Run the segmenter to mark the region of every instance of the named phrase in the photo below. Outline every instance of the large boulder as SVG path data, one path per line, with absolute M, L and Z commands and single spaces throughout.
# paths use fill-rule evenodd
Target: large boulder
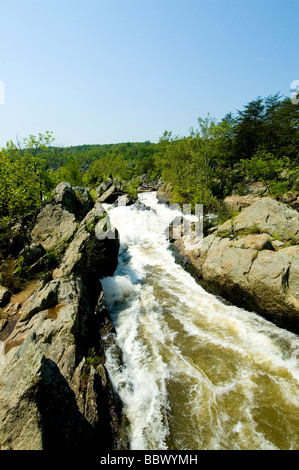
M 164 183 L 159 187 L 159 188 L 157 191 L 157 197 L 158 201 L 162 203 L 169 204 L 171 203 L 172 194 L 172 190 L 170 186 L 168 184 Z
M 73 193 L 69 185 L 62 185 L 55 192 L 54 201 L 43 209 L 33 232 L 51 241 L 43 247 L 52 246 L 64 236 L 70 226 L 71 239 L 57 269 L 43 276 L 27 299 L 19 308 L 17 322 L 11 332 L 3 338 L 5 356 L 1 356 L 0 377 L 0 449 L 24 450 L 39 449 L 79 449 L 83 451 L 117 449 L 127 445 L 121 426 L 122 415 L 105 367 L 106 335 L 113 341 L 114 332 L 112 323 L 106 308 L 100 278 L 112 275 L 117 266 L 119 243 L 117 231 L 110 227 L 109 220 L 102 206 L 97 203 L 80 222 L 70 210 Z M 49 233 L 55 226 L 42 220 L 50 210 L 62 216 L 58 220 L 64 221 L 54 235 Z M 30 248 L 34 253 L 35 245 Z M 81 192 L 83 199 L 87 195 Z
M 51 203 L 45 205 L 40 212 L 37 217 L 36 223 L 31 233 L 33 243 L 42 245 L 47 250 L 52 249 L 64 241 L 70 239 L 74 234 L 78 228 L 78 224 L 92 208 L 93 204 L 92 200 L 88 192 L 82 188 L 72 188 L 69 183 L 60 183 L 53 192 L 53 199 Z
M 277 201 L 270 198 L 263 198 L 244 210 L 237 216 L 218 227 L 217 231 L 202 239 L 198 239 L 190 234 L 174 242 L 178 261 L 184 264 L 207 290 L 241 307 L 258 312 L 278 325 L 299 333 L 299 216 L 298 212 Z
M 245 196 L 237 195 L 227 196 L 224 200 L 223 202 L 224 206 L 228 211 L 233 213 L 235 212 L 239 212 L 245 208 L 248 207 L 256 202 L 260 199 L 258 196 L 255 196 L 250 194 Z

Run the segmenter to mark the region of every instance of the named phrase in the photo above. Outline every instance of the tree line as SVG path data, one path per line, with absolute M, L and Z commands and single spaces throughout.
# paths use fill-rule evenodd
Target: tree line
M 144 142 L 101 145 L 84 145 L 64 148 L 55 145 L 55 140 L 52 132 L 47 131 L 43 134 L 33 135 L 16 143 L 10 142 L 0 152 L 0 221 L 2 225 L 35 210 L 50 199 L 53 188 L 61 181 L 68 181 L 74 186 L 82 186 L 93 188 L 109 177 L 117 177 L 123 181 L 135 181 L 141 174 L 146 174 L 152 179 L 161 179 L 172 187 L 173 203 L 203 203 L 209 209 L 217 211 L 222 199 L 233 192 L 241 193 L 247 181 L 263 181 L 271 195 L 281 194 L 293 188 L 299 190 L 299 106 L 288 99 L 277 94 L 263 98 L 259 97 L 245 105 L 243 110 L 228 114 L 219 122 L 209 115 L 198 118 L 197 127 L 191 128 L 187 136 L 175 136 L 169 131 L 165 131 L 158 143 Z

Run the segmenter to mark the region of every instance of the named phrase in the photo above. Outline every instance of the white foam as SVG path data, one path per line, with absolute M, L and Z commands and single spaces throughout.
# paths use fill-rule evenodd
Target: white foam
M 257 384 L 263 376 L 269 379 L 280 402 L 277 406 L 283 406 L 287 412 L 299 405 L 299 340 L 297 336 L 279 328 L 257 315 L 232 306 L 225 305 L 218 299 L 204 291 L 187 272 L 174 262 L 164 230 L 178 213 L 157 202 L 154 192 L 140 195 L 140 200 L 154 210 L 138 211 L 133 207 L 121 207 L 110 209 L 109 214 L 112 224 L 119 230 L 121 242 L 119 264 L 115 275 L 102 281 L 109 309 L 115 322 L 117 334 L 116 340 L 123 353 L 124 365 L 119 364 L 113 343 L 107 353 L 107 366 L 112 382 L 122 398 L 130 425 L 131 449 L 166 449 L 169 439 L 176 448 L 225 448 L 245 449 L 253 447 L 263 449 L 276 448 L 276 444 L 257 427 L 254 411 L 259 405 L 261 398 Z M 210 356 L 216 354 L 213 366 L 205 371 L 196 361 L 197 349 Z M 230 395 L 243 397 L 236 405 L 239 414 L 238 419 L 234 419 L 230 403 Z M 185 398 L 182 403 L 171 392 L 172 387 L 179 389 Z M 190 354 L 183 354 L 186 344 L 190 347 Z M 291 448 L 293 436 L 288 436 Z

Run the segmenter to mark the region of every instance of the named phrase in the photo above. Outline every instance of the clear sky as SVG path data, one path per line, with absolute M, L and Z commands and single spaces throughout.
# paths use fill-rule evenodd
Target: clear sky
M 81 144 L 108 143 L 149 140 L 156 143 L 166 129 L 176 135 L 188 135 L 190 127 L 196 127 L 198 117 L 204 117 L 209 113 L 219 121 L 229 111 L 234 113 L 244 105 L 259 96 L 264 97 L 277 92 L 290 97 L 290 83 L 299 78 L 299 0 L 0 0 L 0 84 L 5 86 L 5 103 L 0 105 L 0 146 L 4 146 L 6 142 L 48 130 L 53 131 L 57 144 L 64 146 Z

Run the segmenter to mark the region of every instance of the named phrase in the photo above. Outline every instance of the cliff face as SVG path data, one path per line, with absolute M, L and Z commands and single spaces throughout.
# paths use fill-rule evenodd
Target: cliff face
M 66 183 L 61 183 L 55 190 L 52 203 L 45 206 L 40 212 L 31 233 L 31 245 L 26 249 L 28 253 L 36 252 L 36 246 L 40 247 L 39 254 L 32 258 L 30 269 L 37 270 L 48 263 L 50 255 L 58 256 L 59 260 L 54 269 L 48 269 L 38 281 L 28 299 L 18 306 L 14 329 L 8 321 L 8 328 L 0 332 L 5 354 L 1 354 L 0 373 L 0 449 L 26 450 L 37 449 L 69 449 L 92 450 L 126 448 L 126 440 L 122 425 L 122 413 L 105 368 L 105 346 L 113 337 L 113 327 L 106 307 L 100 279 L 113 274 L 117 266 L 119 243 L 117 230 L 110 229 L 106 238 L 109 222 L 100 203 L 93 204 L 87 192 L 79 188 L 72 188 Z M 9 313 L 11 303 L 5 307 Z
M 265 197 L 255 202 L 241 211 L 239 215 L 219 226 L 209 235 L 202 240 L 195 237 L 185 236 L 174 242 L 177 260 L 185 266 L 207 290 L 214 294 L 218 295 L 240 307 L 258 312 L 277 325 L 295 332 L 299 331 L 299 213 L 288 206 L 269 197 Z

